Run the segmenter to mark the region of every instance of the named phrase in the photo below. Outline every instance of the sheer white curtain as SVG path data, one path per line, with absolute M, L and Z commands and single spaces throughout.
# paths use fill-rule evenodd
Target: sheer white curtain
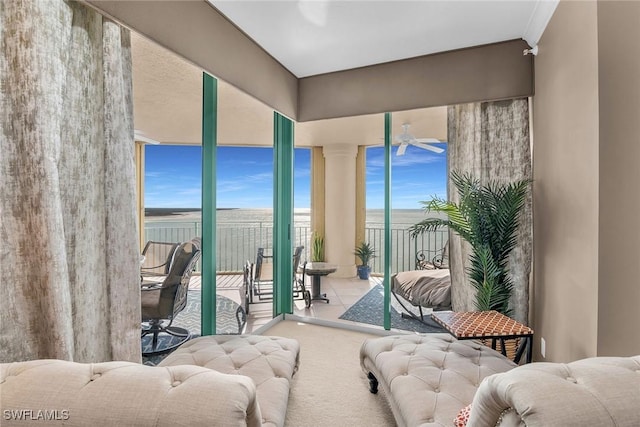
M 506 183 L 522 179 L 532 179 L 532 167 L 529 130 L 529 106 L 527 98 L 503 101 L 462 104 L 448 107 L 448 170 L 468 173 L 477 178 L 484 184 L 493 181 Z M 510 256 L 510 271 L 514 284 L 514 290 L 510 305 L 513 311 L 512 317 L 521 322 L 528 323 L 530 277 L 532 262 L 532 202 L 530 193 L 522 216 L 519 231 L 518 244 Z M 452 281 L 452 308 L 457 311 L 475 311 L 475 291 L 464 270 L 470 265 L 468 259 L 471 252 L 470 245 L 454 233 L 450 231 L 450 261 Z M 454 185 L 449 182 L 449 199 L 458 203 L 458 195 Z
M 79 3 L 54 0 L 14 0 L 0 2 L 0 24 L 2 55 L 0 59 L 1 90 L 0 95 L 0 255 L 0 302 L 0 362 L 43 358 L 55 358 L 79 361 L 140 360 L 139 252 L 135 216 L 135 184 L 130 46 L 129 32 Z

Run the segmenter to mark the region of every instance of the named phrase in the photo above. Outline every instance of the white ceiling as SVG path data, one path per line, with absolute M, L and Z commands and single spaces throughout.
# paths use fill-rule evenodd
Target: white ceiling
M 557 4 L 557 0 L 515 0 L 489 1 L 485 0 L 449 1 L 416 0 L 412 1 L 294 0 L 281 1 L 207 0 L 230 20 L 297 77 L 302 77 L 474 46 L 515 39 L 524 39 L 532 46 L 537 43 Z
M 207 0 L 223 13 L 287 68 L 299 77 L 493 42 L 523 38 L 531 45 L 536 44 L 557 5 L 557 1 L 506 0 L 502 1 L 427 1 L 329 1 L 325 0 L 253 1 L 236 0 L 232 1 Z M 135 128 L 151 138 L 166 144 L 201 144 L 201 99 L 202 70 L 140 36 L 133 34 L 132 41 Z M 218 143 L 222 145 L 271 145 L 273 136 L 273 109 L 219 80 L 218 99 Z M 323 145 L 341 143 L 377 145 L 383 135 L 382 114 L 295 124 L 296 146 Z M 446 107 L 441 107 L 393 113 L 393 134 L 399 134 L 403 123 L 411 123 L 411 133 L 418 137 L 446 138 Z

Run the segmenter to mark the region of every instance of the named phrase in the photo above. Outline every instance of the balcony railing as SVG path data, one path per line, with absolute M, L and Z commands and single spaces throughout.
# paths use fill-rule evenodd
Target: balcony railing
M 267 253 L 272 252 L 273 228 L 271 223 L 224 222 L 218 225 L 216 230 L 217 236 L 216 252 L 217 272 L 222 273 L 230 272 L 237 273 L 242 271 L 242 267 L 246 259 L 254 262 L 258 247 L 264 247 Z M 394 224 L 391 231 L 392 237 L 392 256 L 391 265 L 392 273 L 414 269 L 416 253 L 423 250 L 428 260 L 440 254 L 448 238 L 448 232 L 446 228 L 423 234 L 416 239 L 412 239 L 407 229 L 412 224 Z M 201 235 L 202 230 L 200 222 L 146 222 L 145 227 L 145 240 L 176 242 L 186 241 Z M 372 261 L 372 273 L 382 273 L 384 262 L 384 227 L 373 224 L 365 228 L 365 239 L 376 249 L 376 256 Z M 302 260 L 310 260 L 310 247 L 311 231 L 308 225 L 294 225 L 294 246 L 304 245 Z

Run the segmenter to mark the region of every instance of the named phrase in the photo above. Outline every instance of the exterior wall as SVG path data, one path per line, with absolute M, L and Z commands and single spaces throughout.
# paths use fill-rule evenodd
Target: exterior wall
M 640 47 L 640 2 L 613 2 L 605 1 L 598 3 L 600 122 L 600 228 L 598 319 L 598 355 L 640 355 L 640 234 L 640 230 L 637 226 L 640 207 Z
M 561 2 L 558 6 L 539 43 L 539 52 L 535 60 L 535 88 L 533 121 L 534 195 L 534 296 L 533 300 L 535 340 L 534 355 L 535 360 L 543 360 L 540 353 L 540 338 L 546 339 L 546 361 L 568 361 L 597 355 L 598 302 L 599 146 L 597 4 L 593 2 Z

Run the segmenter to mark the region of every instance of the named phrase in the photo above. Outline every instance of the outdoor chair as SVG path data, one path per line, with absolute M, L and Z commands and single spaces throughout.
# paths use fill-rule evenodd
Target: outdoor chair
M 251 284 L 251 280 L 253 273 L 253 265 L 248 259 L 243 266 L 243 279 L 241 288 L 239 290 L 240 295 L 241 305 L 247 315 L 249 314 L 250 294 Z
M 152 241 L 150 239 L 146 244 L 142 252 L 141 275 L 143 279 L 146 277 L 158 277 L 161 279 L 168 274 L 171 266 L 171 261 L 180 243 Z
M 271 255 L 265 255 L 265 248 L 258 248 L 257 250 L 256 261 L 253 267 L 251 280 L 249 288 L 249 302 L 254 304 L 254 297 L 257 297 L 259 303 L 264 300 L 271 300 L 273 295 L 273 278 L 272 263 L 268 263 L 270 268 L 265 269 L 265 261 L 273 258 Z M 271 270 L 269 275 L 266 270 Z
M 173 320 L 185 307 L 187 303 L 188 289 L 191 275 L 200 256 L 200 246 L 198 238 L 179 245 L 175 252 L 170 270 L 162 283 L 141 287 L 141 303 L 142 325 L 141 339 L 151 334 L 152 338 L 151 349 L 143 350 L 143 355 L 146 356 L 165 353 L 175 348 L 190 338 L 190 332 L 183 328 L 172 326 Z
M 442 249 L 432 258 L 428 258 L 429 251 L 425 250 L 418 251 L 416 255 L 416 270 L 449 269 L 449 242 L 447 241 Z
M 404 310 L 401 317 L 410 317 L 424 322 L 423 307 L 435 310 L 447 310 L 451 308 L 451 287 L 450 272 L 448 268 L 448 241 L 440 252 L 430 259 L 426 255 L 427 251 L 419 251 L 416 255 L 416 270 L 395 273 L 391 278 L 391 292 Z M 418 308 L 419 315 L 408 309 L 403 300 Z
M 257 252 L 256 263 L 252 265 L 248 260 L 245 264 L 244 273 L 246 285 L 242 287 L 245 289 L 244 299 L 245 299 L 247 308 L 245 310 L 248 314 L 248 308 L 249 304 L 257 303 L 272 300 L 273 296 L 273 279 L 272 275 L 265 274 L 264 268 L 265 264 L 265 259 L 270 259 L 273 257 L 264 254 L 264 248 L 258 248 Z M 298 246 L 294 250 L 292 266 L 293 274 L 292 278 L 294 299 L 304 299 L 307 307 L 311 305 L 311 295 L 310 291 L 306 289 L 304 280 L 305 276 L 305 262 L 302 268 L 302 274 L 298 274 L 302 253 L 304 246 Z M 257 301 L 253 300 L 257 297 Z

